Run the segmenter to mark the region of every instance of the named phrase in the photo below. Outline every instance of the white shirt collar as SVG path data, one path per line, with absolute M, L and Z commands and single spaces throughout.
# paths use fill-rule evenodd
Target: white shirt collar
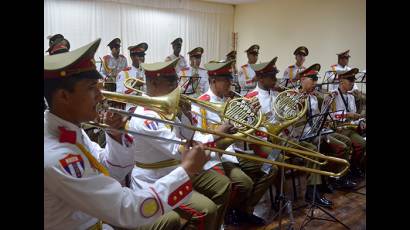
M 219 102 L 225 102 L 225 98 L 224 97 L 222 98 L 219 97 L 214 94 L 210 88 L 209 88 L 207 92 L 205 93 L 208 94 L 210 97 L 210 101 Z
M 259 87 L 258 83 L 256 87 L 255 86 L 255 91 L 257 91 L 263 96 L 268 96 L 273 94 L 273 91 L 271 90 L 265 90 Z

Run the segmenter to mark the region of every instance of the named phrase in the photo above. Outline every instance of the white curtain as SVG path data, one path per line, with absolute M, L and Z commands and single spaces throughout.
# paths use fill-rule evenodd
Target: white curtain
M 147 42 L 149 46 L 146 57 L 146 63 L 162 61 L 172 52 L 171 41 L 180 36 L 183 40 L 183 44 L 181 54 L 187 57 L 186 53 L 197 46 L 201 46 L 205 49 L 201 65 L 211 60 L 218 60 L 224 58 L 224 55 L 232 49 L 232 37 L 234 14 L 233 6 L 229 5 L 188 0 L 44 0 L 44 49 L 48 49 L 48 35 L 59 33 L 63 34 L 70 42 L 72 50 L 99 38 L 103 39 L 95 58 L 102 57 L 110 52 L 107 45 L 113 38 L 118 37 L 122 40 L 122 53 L 127 57 L 130 65 L 128 46 L 135 45 L 141 42 Z

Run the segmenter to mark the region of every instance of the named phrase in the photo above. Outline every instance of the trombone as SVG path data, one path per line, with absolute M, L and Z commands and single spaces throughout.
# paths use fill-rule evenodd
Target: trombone
M 223 104 L 217 104 L 205 102 L 188 96 L 181 93 L 181 99 L 187 102 L 193 102 L 199 106 L 209 109 L 217 113 L 220 117 L 231 121 L 249 129 L 247 131 L 243 131 L 239 129 L 237 134 L 234 135 L 239 136 L 248 136 L 255 139 L 260 139 L 250 133 L 257 130 L 257 131 L 277 140 L 284 141 L 288 144 L 292 145 L 293 147 L 297 147 L 316 154 L 324 155 L 316 151 L 310 149 L 281 137 L 277 135 L 285 128 L 301 118 L 306 111 L 307 107 L 306 103 L 304 106 L 304 111 L 297 117 L 293 119 L 280 122 L 274 125 L 269 123 L 265 121 L 262 124 L 262 120 L 267 120 L 261 113 L 256 114 L 257 118 L 257 122 L 252 125 L 235 118 L 225 114 L 222 112 L 226 111 L 227 103 Z M 144 84 L 145 82 L 135 78 L 129 78 L 124 82 L 124 86 L 128 89 L 143 93 L 144 92 L 135 88 L 137 82 Z M 225 139 L 218 142 L 221 148 L 223 147 L 221 145 L 229 146 L 233 139 Z M 268 132 L 255 128 L 260 126 L 261 125 L 267 128 Z M 320 162 L 310 159 L 311 161 L 323 166 L 327 162 Z M 233 92 L 237 95 L 241 97 L 241 95 L 235 92 Z M 119 98 L 112 98 L 115 100 Z M 125 102 L 124 100 L 119 102 Z
M 190 125 L 187 125 L 170 121 L 174 118 L 177 111 L 177 106 L 179 101 L 180 89 L 177 88 L 169 94 L 164 96 L 152 98 L 153 97 L 144 97 L 128 95 L 102 91 L 103 95 L 110 100 L 120 100 L 124 102 L 136 104 L 147 107 L 159 113 L 162 119 L 131 113 L 123 110 L 105 106 L 106 110 L 123 115 L 137 117 L 143 119 L 151 120 L 196 131 L 216 135 L 234 141 L 242 141 L 271 148 L 285 151 L 293 154 L 294 153 L 301 155 L 319 158 L 328 161 L 344 165 L 344 169 L 337 173 L 320 170 L 273 161 L 258 157 L 244 154 L 229 152 L 224 150 L 217 145 L 216 148 L 209 146 L 206 147 L 208 150 L 221 153 L 235 156 L 254 161 L 276 165 L 319 174 L 338 178 L 346 173 L 349 167 L 349 164 L 346 160 L 338 158 L 326 156 L 322 154 L 314 153 L 310 151 L 306 151 L 283 146 L 259 140 L 251 139 L 242 136 L 223 133 L 208 129 L 205 129 Z M 123 132 L 128 132 L 127 130 L 123 130 Z M 89 125 L 96 125 L 91 123 Z
M 204 146 L 204 149 L 207 150 L 224 154 L 242 158 L 248 160 L 271 164 L 271 165 L 275 165 L 279 166 L 307 172 L 311 173 L 315 173 L 320 175 L 333 177 L 338 178 L 344 175 L 347 171 L 349 167 L 349 163 L 342 162 L 342 159 L 333 157 L 328 158 L 334 158 L 334 161 L 339 163 L 338 160 L 341 163 L 346 164 L 346 167 L 341 171 L 337 173 L 301 166 L 275 161 L 270 160 L 263 158 L 247 154 L 232 152 L 212 147 L 208 146 Z M 137 132 L 124 129 L 115 129 L 105 124 L 98 123 L 89 121 L 85 124 L 108 131 L 116 131 L 121 133 L 125 133 L 142 136 L 154 139 L 162 140 L 167 141 L 178 144 L 185 145 L 188 143 L 186 140 L 181 140 L 170 139 L 152 135 Z M 151 117 L 145 117 L 145 118 L 159 121 L 160 122 L 167 122 L 164 120 L 158 119 Z M 167 124 L 175 125 L 176 127 L 179 123 L 170 122 Z M 111 111 L 111 108 L 108 109 Z

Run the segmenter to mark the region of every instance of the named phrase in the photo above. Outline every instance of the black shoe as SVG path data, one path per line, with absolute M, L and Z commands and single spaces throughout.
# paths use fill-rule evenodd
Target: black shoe
M 313 192 L 313 187 L 312 185 L 308 185 L 306 190 L 305 197 L 305 201 L 309 203 L 310 203 L 314 200 L 315 203 L 320 206 L 325 207 L 331 207 L 333 204 L 333 202 L 329 200 L 328 200 L 320 194 L 318 190 L 317 189 L 314 195 Z
M 347 177 L 344 177 L 339 179 L 334 182 L 335 188 L 340 189 L 352 189 L 358 184 L 356 183 L 351 179 Z
M 225 215 L 224 221 L 224 225 L 234 226 L 236 227 L 240 226 L 240 219 L 236 212 L 236 210 L 232 209 L 228 209 Z
M 266 224 L 265 220 L 253 214 L 250 214 L 239 210 L 235 210 L 238 214 L 239 218 L 243 221 L 256 226 L 262 226 L 266 225 Z

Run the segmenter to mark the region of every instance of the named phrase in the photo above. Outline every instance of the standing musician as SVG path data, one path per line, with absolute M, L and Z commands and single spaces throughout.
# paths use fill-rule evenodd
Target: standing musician
M 355 76 L 358 72 L 358 68 L 354 68 L 339 75 L 339 85 L 337 89 L 333 91 L 335 94 L 335 99 L 332 105 L 332 111 L 334 112 L 334 116 L 338 121 L 354 124 L 358 127 L 354 129 L 346 128 L 341 127 L 341 128 L 338 132 L 350 138 L 353 146 L 353 151 L 351 160 L 351 164 L 350 168 L 354 177 L 361 177 L 363 173 L 360 166 L 365 154 L 366 148 L 366 141 L 358 132 L 361 127 L 359 124 L 364 118 L 364 116 L 357 113 L 356 110 L 356 105 L 354 96 L 349 92 L 353 89 L 355 80 Z
M 132 65 L 126 68 L 118 74 L 116 85 L 116 92 L 120 93 L 129 94 L 136 94 L 135 91 L 125 88 L 124 84 L 127 80 L 131 78 L 135 78 L 140 80 L 145 81 L 145 76 L 140 66 L 140 64 L 145 62 L 145 58 L 146 52 L 148 48 L 148 44 L 144 42 L 137 45 L 128 47 L 130 53 L 130 57 L 132 61 Z M 131 109 L 134 110 L 136 106 L 127 103 L 125 108 L 127 111 Z M 140 87 L 144 84 L 140 83 L 135 86 Z
M 282 86 L 290 88 L 297 88 L 299 85 L 300 75 L 298 74 L 307 68 L 303 65 L 305 61 L 306 57 L 309 53 L 309 50 L 304 46 L 300 46 L 295 50 L 293 54 L 295 55 L 296 63 L 293 65 L 291 65 L 284 71 L 283 78 L 281 85 Z
M 266 176 L 260 171 L 261 165 L 257 167 L 253 164 L 252 165 L 233 156 L 227 155 L 217 156 L 219 155 L 214 153 L 213 158 L 209 161 L 207 166 L 212 167 L 212 170 L 221 174 L 229 177 L 233 184 L 233 191 L 230 199 L 231 201 L 225 220 L 226 225 L 238 226 L 242 223 L 249 223 L 261 226 L 265 224 L 264 220 L 254 215 L 253 210 L 256 205 L 269 186 L 265 182 L 270 180 L 272 176 Z M 197 99 L 216 104 L 223 104 L 228 100 L 226 95 L 230 94 L 232 75 L 232 69 L 231 67 L 232 61 L 218 63 L 208 63 L 204 66 L 208 70 L 210 89 Z M 219 125 L 215 122 L 221 122 L 221 118 L 215 113 L 205 108 L 192 104 L 192 110 L 197 121 L 197 126 L 206 129 L 218 129 L 227 124 Z M 253 111 L 258 111 L 260 107 L 258 102 L 252 105 Z M 227 149 L 227 151 L 234 151 L 232 144 Z
M 103 67 L 102 72 L 102 73 L 105 77 L 105 82 L 108 82 L 107 86 L 107 90 L 111 91 L 115 91 L 115 86 L 116 78 L 119 72 L 120 72 L 125 68 L 128 66 L 126 57 L 121 54 L 120 53 L 121 41 L 119 38 L 115 38 L 107 45 L 110 49 L 111 50 L 111 54 L 104 56 L 102 62 Z
M 180 79 L 179 84 L 182 88 L 182 92 L 185 94 L 192 95 L 193 97 L 197 97 L 204 93 L 209 89 L 208 76 L 207 71 L 200 67 L 202 54 L 203 54 L 204 50 L 202 47 L 197 47 L 192 50 L 188 52 L 190 61 L 190 66 L 182 68 L 178 75 Z
M 238 81 L 242 91 L 247 92 L 255 88 L 256 84 L 254 80 L 255 73 L 251 66 L 252 64 L 256 64 L 258 58 L 260 46 L 256 44 L 255 44 L 251 46 L 245 51 L 247 53 L 248 63 L 241 66 L 238 77 Z
M 186 189 L 184 198 L 175 203 L 168 202 L 180 189 L 182 185 L 189 184 L 193 175 L 199 172 L 208 159 L 201 146 L 196 146 L 191 150 L 182 152 L 182 165 L 148 187 L 142 187 L 132 190 L 122 186 L 119 182 L 123 183 L 125 177 L 132 169 L 134 165 L 126 165 L 134 157 L 127 143 L 127 136 L 117 132 L 107 132 L 107 147 L 103 149 L 89 139 L 85 133 L 80 127 L 80 123 L 94 120 L 97 116 L 97 105 L 102 102 L 102 95 L 97 81 L 101 76 L 96 69 L 94 56 L 101 40 L 97 40 L 70 52 L 44 57 L 44 95 L 49 105 L 49 109 L 44 112 L 44 219 L 45 229 L 103 229 L 102 222 L 125 228 L 133 228 L 159 220 L 166 213 L 179 206 L 182 202 L 186 202 L 192 195 L 192 189 Z M 121 128 L 125 125 L 121 116 L 107 113 L 104 122 L 114 128 Z
M 178 73 L 180 72 L 182 68 L 187 67 L 187 63 L 185 59 L 185 57 L 180 54 L 183 40 L 181 39 L 183 38 L 176 38 L 175 40 L 171 42 L 173 53 L 165 58 L 165 61 L 169 61 L 173 60 L 178 59 L 178 62 L 176 66 L 176 73 Z
M 173 205 L 177 203 L 187 195 L 185 188 L 194 189 L 192 197 L 189 201 L 185 202 L 175 210 L 179 217 L 183 217 L 189 220 L 188 225 L 195 228 L 202 229 L 218 229 L 222 223 L 224 214 L 227 207 L 231 184 L 228 178 L 213 171 L 206 167 L 209 163 L 203 168 L 206 170 L 197 175 L 190 178 L 193 180 L 180 187 L 181 191 L 176 193 L 174 197 L 166 202 Z M 185 147 L 176 143 L 144 137 L 135 137 L 131 148 L 135 158 L 130 163 L 137 165 L 132 172 L 132 178 L 131 187 L 137 189 L 142 185 L 149 185 L 160 179 L 165 177 L 171 172 L 180 166 L 181 153 L 185 151 Z M 151 64 L 142 64 L 146 78 L 146 95 L 143 94 L 144 97 L 154 97 L 165 96 L 178 89 L 177 75 L 175 69 L 178 59 L 172 61 L 155 63 Z M 129 124 L 129 129 L 133 131 L 175 140 L 190 140 L 192 136 L 182 136 L 182 129 L 165 124 L 160 122 L 132 117 Z M 164 119 L 163 115 L 150 109 L 148 106 L 137 106 L 135 113 L 155 118 Z M 214 141 L 213 135 L 205 136 L 197 141 L 206 143 Z M 231 126 L 223 126 L 217 130 L 221 132 L 226 132 Z M 180 118 L 176 117 L 174 122 L 180 122 Z M 182 111 L 185 113 L 190 113 L 190 111 Z

